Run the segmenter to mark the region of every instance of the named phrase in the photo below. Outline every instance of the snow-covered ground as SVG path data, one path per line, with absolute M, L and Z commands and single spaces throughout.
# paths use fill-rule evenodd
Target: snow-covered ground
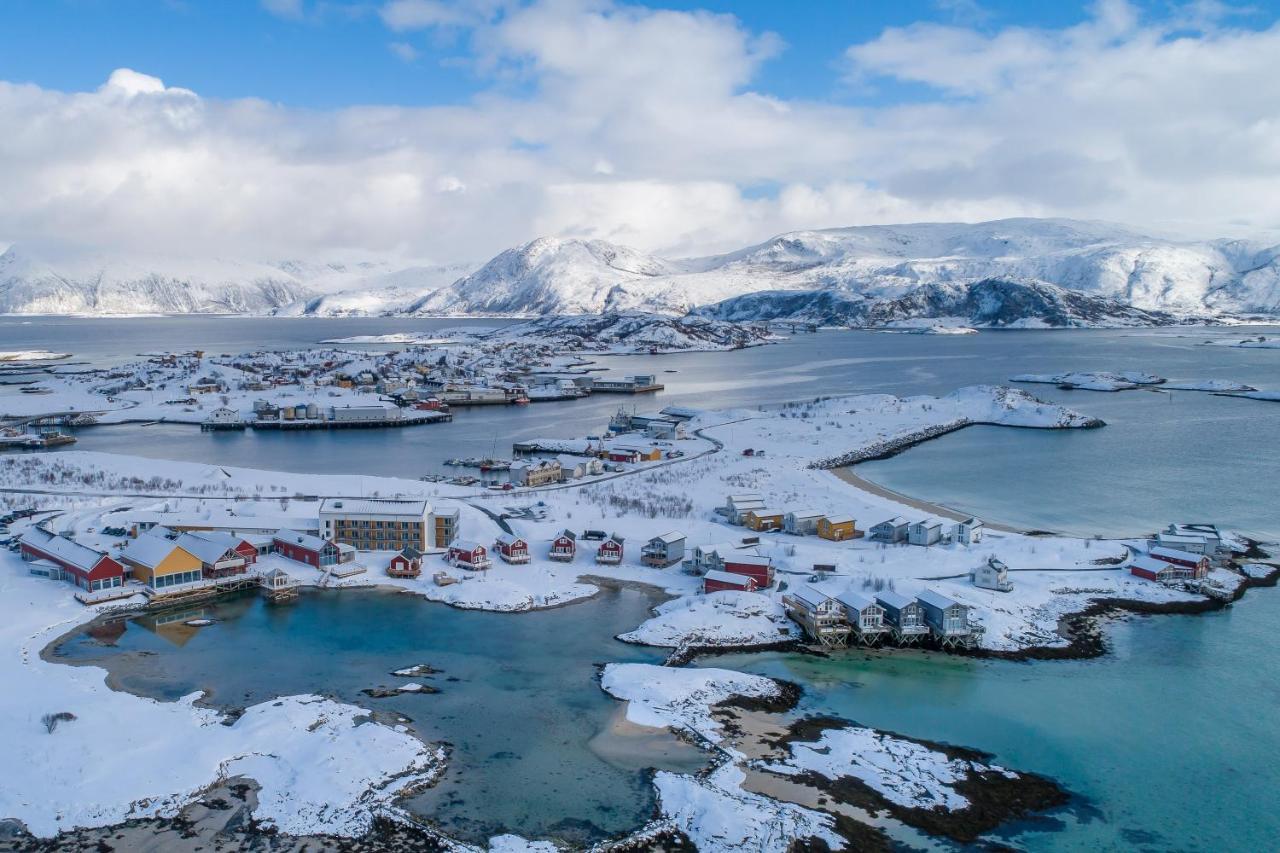
M 1054 374 L 1023 374 L 1011 377 L 1010 381 L 1022 383 L 1036 383 L 1060 385 L 1087 390 L 1104 391 L 1115 391 L 1132 389 L 1137 387 L 1159 385 L 1165 382 L 1163 378 L 1150 374 L 1136 371 L 1124 372 L 1070 372 Z
M 43 350 L 10 351 L 0 351 L 0 362 L 16 362 L 61 360 L 71 356 L 67 353 L 59 353 L 41 349 Z

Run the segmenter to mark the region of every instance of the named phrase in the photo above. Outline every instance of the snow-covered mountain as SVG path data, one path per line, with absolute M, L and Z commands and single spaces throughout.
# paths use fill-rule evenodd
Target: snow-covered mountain
M 0 313 L 31 313 L 108 315 L 174 313 L 299 314 L 376 314 L 392 312 L 466 273 L 470 267 L 402 267 L 385 261 L 335 262 L 324 263 L 301 260 L 266 263 L 219 259 L 196 259 L 156 255 L 146 256 L 80 252 L 40 252 L 13 245 L 0 256 Z
M 481 267 L 407 267 L 386 262 L 327 264 L 297 261 L 268 264 L 96 258 L 37 260 L 16 246 L 0 257 L 0 312 L 107 313 L 223 311 L 293 315 L 576 315 L 639 311 L 753 320 L 791 317 L 855 325 L 873 325 L 946 315 L 981 324 L 1115 325 L 1152 322 L 1242 314 L 1280 315 L 1280 246 L 1244 240 L 1190 241 L 1151 236 L 1113 224 L 1052 219 L 1012 219 L 973 224 L 932 223 L 791 232 L 729 254 L 693 259 L 665 259 L 603 241 L 544 238 L 502 252 Z

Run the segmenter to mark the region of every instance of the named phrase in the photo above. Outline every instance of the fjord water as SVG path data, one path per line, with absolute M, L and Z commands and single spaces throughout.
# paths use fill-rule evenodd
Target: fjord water
M 300 472 L 317 470 L 407 476 L 453 471 L 442 464 L 450 457 L 506 455 L 514 440 L 597 434 L 618 405 L 648 409 L 676 403 L 704 407 L 752 407 L 837 393 L 944 394 L 964 385 L 1005 383 L 1013 374 L 1141 369 L 1174 380 L 1230 380 L 1280 390 L 1280 351 L 1203 346 L 1206 340 L 1278 333 L 1273 327 L 1136 330 L 1006 331 L 956 337 L 841 331 L 797 335 L 782 344 L 723 353 L 599 357 L 596 366 L 611 374 L 654 372 L 667 389 L 635 398 L 605 395 L 569 402 L 456 410 L 453 423 L 388 431 L 198 433 L 185 425 L 99 427 L 80 430 L 75 448 Z M 1029 392 L 1107 420 L 1107 428 L 1093 431 L 1036 431 L 975 427 L 929 442 L 890 460 L 860 466 L 859 473 L 899 491 L 1022 527 L 1107 536 L 1146 533 L 1173 519 L 1215 520 L 1264 538 L 1280 538 L 1280 404 L 1191 392 L 1067 392 L 1048 385 L 1024 385 Z M 346 320 L 183 317 L 143 320 L 9 319 L 0 317 L 6 347 L 64 350 L 93 363 L 117 363 L 142 350 L 200 348 L 212 353 L 308 346 L 327 338 L 398 332 L 432 333 L 461 321 L 376 318 Z M 0 411 L 6 396 L 18 391 L 0 387 Z
M 1075 795 L 1074 802 L 1046 818 L 1009 825 L 989 839 L 1016 849 L 1042 851 L 1169 851 L 1275 850 L 1280 828 L 1274 793 L 1280 789 L 1280 653 L 1274 634 L 1280 615 L 1280 594 L 1268 589 L 1254 591 L 1228 609 L 1206 615 L 1137 617 L 1109 625 L 1109 654 L 1094 660 L 1027 663 L 985 661 L 926 653 L 848 651 L 827 658 L 779 653 L 721 656 L 700 663 L 791 680 L 805 686 L 798 713 L 835 714 L 878 729 L 990 751 L 1002 766 L 1049 775 Z
M 269 605 L 253 594 L 193 609 L 142 616 L 87 627 L 56 646 L 55 661 L 106 667 L 116 688 L 170 702 L 198 690 L 210 690 L 207 701 L 220 708 L 242 707 L 286 695 L 320 693 L 376 711 L 403 714 L 426 741 L 450 743 L 450 763 L 440 784 L 410 799 L 408 808 L 455 837 L 478 842 L 507 831 L 583 844 L 640 827 L 652 814 L 655 796 L 643 768 L 654 766 L 691 773 L 706 763 L 705 753 L 666 734 L 613 734 L 611 725 L 623 706 L 599 689 L 595 664 L 613 661 L 661 663 L 663 652 L 617 642 L 612 636 L 641 622 L 660 597 L 648 591 L 609 588 L 590 601 L 542 612 L 507 614 L 460 610 L 401 593 L 361 590 L 307 592 L 295 605 Z M 441 693 L 372 698 L 361 693 L 365 688 L 394 687 L 413 682 L 437 687 Z M 442 671 L 431 676 L 394 677 L 392 671 L 424 663 Z M 183 624 L 193 618 L 216 619 L 215 625 L 197 628 Z

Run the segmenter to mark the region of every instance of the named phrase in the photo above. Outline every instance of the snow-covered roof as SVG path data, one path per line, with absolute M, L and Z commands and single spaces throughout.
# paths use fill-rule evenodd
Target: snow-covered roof
M 1169 571 L 1176 570 L 1177 567 L 1170 563 L 1145 555 L 1139 555 L 1132 560 L 1130 567 L 1135 567 L 1156 573 L 1163 571 Z
M 746 588 L 749 584 L 753 582 L 750 577 L 718 570 L 710 570 L 705 573 L 704 579 L 722 583 L 729 584 Z
M 508 548 L 518 542 L 523 544 L 525 540 L 518 536 L 511 534 L 504 533 L 497 536 L 495 541 L 500 544 Z
M 325 498 L 321 502 L 319 510 L 320 514 L 347 515 L 378 515 L 417 518 L 421 518 L 431 511 L 430 504 L 424 500 L 396 500 L 333 498 Z
M 728 495 L 728 500 L 736 504 L 745 501 L 763 501 L 763 496 L 758 493 L 741 493 L 741 494 Z
M 484 547 L 474 540 L 455 540 L 450 546 L 450 548 L 463 551 L 473 552 Z
M 971 527 L 983 526 L 983 521 L 979 518 L 975 517 L 971 517 L 959 523 L 959 524 Z
M 823 517 L 825 513 L 815 510 L 793 510 L 787 513 L 790 516 L 797 519 L 806 519 Z
M 836 597 L 839 602 L 849 608 L 859 612 L 875 605 L 875 601 L 870 597 L 858 592 L 851 590 L 846 590 Z
M 729 556 L 720 555 L 726 564 L 757 566 L 768 566 L 771 562 L 771 558 L 752 554 L 737 554 Z
M 275 534 L 274 539 L 291 544 L 299 545 L 305 549 L 318 552 L 324 548 L 329 542 L 321 537 L 288 529 L 281 529 Z
M 179 546 L 174 542 L 157 536 L 143 535 L 133 540 L 121 551 L 121 557 L 133 563 L 153 569 L 166 559 L 176 550 L 188 550 Z
M 816 609 L 823 602 L 832 597 L 806 585 L 801 585 L 790 591 L 790 595 L 812 609 Z
M 1177 533 L 1161 532 L 1156 534 L 1158 542 L 1165 543 L 1180 544 L 1198 546 L 1204 546 L 1209 542 L 1217 537 L 1211 534 L 1197 533 Z
M 53 535 L 37 527 L 29 530 L 20 537 L 20 542 L 40 550 L 68 564 L 89 572 L 106 554 L 87 547 L 65 537 Z
M 173 543 L 200 559 L 202 563 L 210 564 L 218 561 L 229 551 L 234 549 L 240 540 L 227 534 L 215 533 L 209 533 L 199 536 L 188 533 L 182 535 Z
M 958 604 L 956 601 L 933 590 L 926 589 L 915 596 L 919 601 L 925 604 L 944 610 Z
M 939 527 L 943 525 L 944 521 L 935 517 L 929 517 L 913 522 L 913 525 L 929 528 Z
M 826 517 L 829 524 L 833 525 L 854 524 L 855 520 L 852 516 L 844 515 L 828 515 Z
M 890 525 L 896 527 L 908 524 L 907 520 L 902 517 L 894 517 L 879 523 L 874 526 Z
M 748 510 L 746 514 L 754 515 L 758 518 L 775 516 L 780 517 L 785 515 L 784 511 L 761 507 L 759 508 L 752 508 Z
M 914 599 L 891 590 L 881 592 L 877 593 L 875 597 L 877 602 L 885 606 L 891 607 L 896 610 L 900 610 L 914 603 Z
M 672 531 L 658 536 L 653 537 L 650 541 L 660 541 L 666 544 L 672 544 L 684 541 L 687 537 L 682 533 Z
M 1149 548 L 1149 554 L 1154 557 L 1170 560 L 1184 561 L 1196 563 L 1205 558 L 1203 555 L 1167 547 L 1159 546 L 1154 546 Z

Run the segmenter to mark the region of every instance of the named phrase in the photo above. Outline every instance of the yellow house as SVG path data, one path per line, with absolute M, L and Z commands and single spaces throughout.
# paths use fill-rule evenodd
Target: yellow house
M 843 541 L 856 538 L 862 535 L 856 528 L 854 519 L 846 516 L 833 516 L 821 518 L 818 522 L 817 529 L 817 535 L 821 538 L 833 541 Z
M 161 536 L 144 533 L 127 545 L 121 553 L 121 561 L 130 567 L 134 578 L 157 590 L 193 583 L 202 579 L 202 563 L 199 557 Z
M 782 529 L 785 513 L 766 509 L 754 509 L 748 511 L 743 517 L 743 522 L 745 526 L 754 531 L 764 531 Z

